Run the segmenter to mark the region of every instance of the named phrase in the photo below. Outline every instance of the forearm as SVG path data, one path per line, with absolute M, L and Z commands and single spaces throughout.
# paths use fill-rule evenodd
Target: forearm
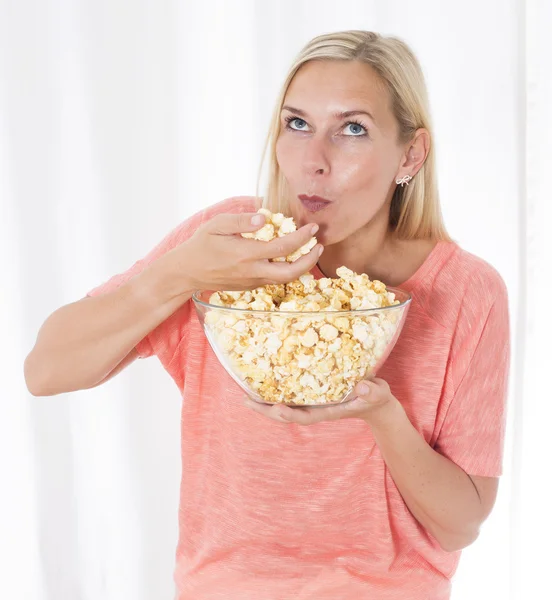
M 168 270 L 170 266 L 164 257 L 112 292 L 93 297 L 88 297 L 62 307 L 47 318 L 39 332 L 36 343 L 25 362 L 25 376 L 28 388 L 34 395 L 53 395 L 94 386 L 108 375 L 148 333 L 167 318 L 190 298 L 192 291 L 176 295 L 171 289 Z
M 465 547 L 477 537 L 479 527 L 483 519 L 483 511 L 477 489 L 468 475 L 454 463 L 431 448 L 409 420 L 403 408 L 394 397 L 387 405 L 377 409 L 368 421 L 382 456 L 397 487 L 409 509 L 416 519 L 434 536 L 444 549 L 455 550 Z

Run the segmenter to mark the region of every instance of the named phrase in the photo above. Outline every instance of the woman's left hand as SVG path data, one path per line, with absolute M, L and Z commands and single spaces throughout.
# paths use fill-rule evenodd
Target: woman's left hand
M 311 407 L 305 406 L 293 407 L 282 404 L 267 405 L 259 403 L 244 395 L 244 404 L 257 412 L 274 420 L 285 423 L 295 423 L 301 425 L 309 425 L 326 421 L 333 421 L 348 418 L 359 418 L 369 422 L 371 417 L 383 407 L 396 401 L 387 382 L 382 379 L 374 377 L 359 382 L 353 391 L 351 400 L 341 404 L 337 404 L 321 407 Z

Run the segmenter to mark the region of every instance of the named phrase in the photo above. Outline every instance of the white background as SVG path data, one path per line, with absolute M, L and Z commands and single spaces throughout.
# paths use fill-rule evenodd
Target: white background
M 552 3 L 542 0 L 386 1 L 261 1 L 93 0 L 0 0 L 0 353 L 0 597 L 15 600 L 170 600 L 177 534 L 180 396 L 156 359 L 140 361 L 100 389 L 36 399 L 25 390 L 22 364 L 44 319 L 60 305 L 73 301 L 144 255 L 180 221 L 205 206 L 234 195 L 254 194 L 261 151 L 277 92 L 295 54 L 316 34 L 346 29 L 367 29 L 400 36 L 413 47 L 426 73 L 435 127 L 439 178 L 444 215 L 449 232 L 464 247 L 497 267 L 510 291 L 513 351 L 505 470 L 495 508 L 476 543 L 465 551 L 454 584 L 453 599 L 547 599 L 552 527 L 549 444 L 552 394 L 549 386 L 551 326 L 547 311 L 551 290 L 550 175 L 552 80 L 546 57 L 551 54 Z

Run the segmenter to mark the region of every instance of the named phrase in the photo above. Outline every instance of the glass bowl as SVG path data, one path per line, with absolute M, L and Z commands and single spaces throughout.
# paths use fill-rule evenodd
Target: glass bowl
M 392 306 L 360 310 L 273 311 L 223 307 L 208 302 L 213 291 L 195 292 L 192 297 L 198 316 L 210 345 L 223 367 L 234 380 L 252 399 L 265 404 L 281 403 L 291 406 L 324 406 L 341 403 L 351 399 L 351 392 L 359 381 L 376 374 L 391 352 L 401 332 L 411 301 L 410 294 L 398 288 L 387 287 L 387 291 L 392 292 L 399 303 Z

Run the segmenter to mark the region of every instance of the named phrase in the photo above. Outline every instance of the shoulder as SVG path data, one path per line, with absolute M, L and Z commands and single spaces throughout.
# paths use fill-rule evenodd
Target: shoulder
M 453 330 L 463 321 L 469 321 L 474 327 L 485 320 L 491 309 L 496 304 L 506 308 L 508 303 L 508 292 L 503 278 L 496 268 L 484 259 L 464 249 L 454 242 L 449 242 L 445 258 L 435 271 L 431 279 L 420 292 L 419 299 L 428 313 L 445 328 Z
M 458 246 L 458 250 L 451 258 L 449 278 L 453 277 L 456 282 L 457 291 L 462 295 L 463 304 L 468 302 L 480 307 L 483 311 L 488 312 L 494 303 L 507 300 L 508 296 L 507 288 L 504 279 L 495 267 L 482 258 Z
M 451 355 L 452 377 L 458 387 L 466 373 L 469 365 L 473 365 L 473 360 L 479 361 L 479 370 L 485 365 L 488 374 L 493 370 L 497 373 L 501 372 L 501 365 L 507 365 L 510 348 L 510 317 L 508 292 L 504 280 L 496 268 L 482 258 L 459 247 L 450 265 L 448 278 L 455 277 L 456 283 L 450 290 L 454 309 L 451 314 L 454 320 L 449 323 L 452 336 Z
M 455 250 L 450 254 L 450 258 L 442 265 L 437 274 L 435 284 L 462 295 L 466 294 L 483 298 L 493 298 L 507 294 L 507 288 L 501 275 L 495 267 L 482 258 L 466 250 L 454 242 Z

